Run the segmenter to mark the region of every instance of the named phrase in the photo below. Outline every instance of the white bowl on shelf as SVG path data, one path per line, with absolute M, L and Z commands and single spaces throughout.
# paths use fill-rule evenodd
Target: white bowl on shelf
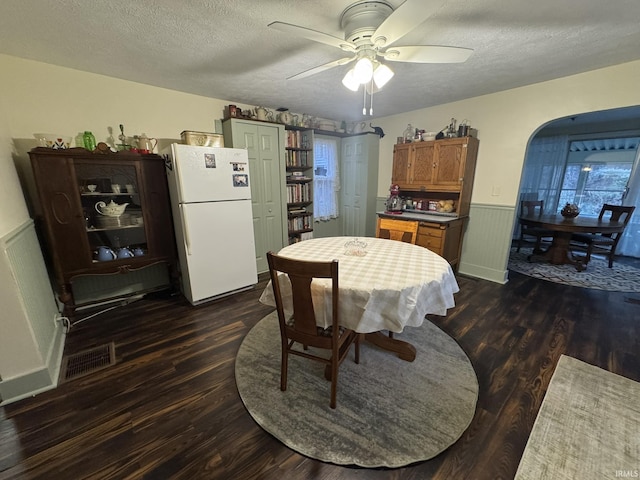
M 72 137 L 63 135 L 56 134 L 40 133 L 35 133 L 34 136 L 37 141 L 39 146 L 44 147 L 55 149 L 66 149 L 70 148 Z
M 427 141 L 432 141 L 436 139 L 437 132 L 425 132 L 423 133 L 422 134 L 422 140 Z

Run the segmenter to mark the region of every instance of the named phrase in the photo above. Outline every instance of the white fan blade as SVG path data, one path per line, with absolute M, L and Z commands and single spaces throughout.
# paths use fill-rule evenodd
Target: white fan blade
M 405 35 L 422 23 L 439 9 L 440 9 L 446 0 L 407 0 L 390 14 L 376 30 L 371 38 L 374 44 L 380 47 L 389 45 Z
M 422 63 L 461 63 L 466 61 L 473 53 L 473 49 L 459 47 L 443 46 L 399 46 L 397 47 L 392 47 L 385 52 L 380 53 L 386 60 L 399 62 Z
M 329 69 L 339 66 L 345 65 L 355 60 L 357 57 L 346 57 L 341 59 L 318 66 L 302 72 L 287 78 L 287 80 L 295 80 L 302 79 Z
M 339 48 L 346 51 L 355 51 L 355 46 L 344 39 L 327 34 L 318 31 L 295 25 L 282 22 L 272 22 L 268 26 L 285 33 L 295 35 L 310 40 Z

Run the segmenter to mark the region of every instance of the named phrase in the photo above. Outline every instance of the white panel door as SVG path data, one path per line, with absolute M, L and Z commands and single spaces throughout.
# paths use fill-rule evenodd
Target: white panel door
M 364 220 L 362 222 L 362 209 L 364 205 L 362 201 L 363 181 L 366 181 L 366 165 L 364 165 L 365 159 L 362 152 L 362 144 L 358 137 L 352 137 L 343 139 L 341 160 L 342 164 L 341 187 L 341 196 L 343 212 L 343 234 L 349 236 L 365 236 Z
M 255 254 L 258 273 L 268 271 L 266 253 L 271 250 L 278 251 L 284 246 L 284 235 L 283 212 L 286 208 L 282 201 L 282 194 L 284 181 L 280 163 L 280 149 L 281 139 L 279 131 L 279 127 L 241 122 L 233 122 L 233 129 L 234 147 L 246 148 L 248 154 L 249 166 L 253 180 L 251 184 L 253 219 L 255 238 Z

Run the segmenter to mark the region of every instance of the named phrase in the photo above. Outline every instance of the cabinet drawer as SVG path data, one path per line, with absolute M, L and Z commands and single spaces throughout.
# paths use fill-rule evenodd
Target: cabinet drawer
M 427 248 L 432 251 L 436 253 L 440 254 L 442 250 L 442 237 L 438 236 L 435 236 L 419 234 L 417 238 L 417 242 L 416 243 L 420 246 Z
M 441 238 L 444 234 L 444 228 L 437 224 L 429 224 L 424 222 L 420 222 L 418 230 L 418 235 L 424 235 L 432 237 L 436 237 Z

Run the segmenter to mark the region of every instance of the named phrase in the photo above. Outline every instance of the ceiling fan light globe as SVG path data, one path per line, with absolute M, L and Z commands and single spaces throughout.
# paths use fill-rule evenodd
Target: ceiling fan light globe
M 353 69 L 353 73 L 354 77 L 360 84 L 364 84 L 370 81 L 373 75 L 373 64 L 369 58 L 360 58 L 356 63 Z
M 354 74 L 354 69 L 350 69 L 346 74 L 342 80 L 343 85 L 350 90 L 355 92 L 359 89 L 360 83 L 355 79 Z
M 394 73 L 387 65 L 380 64 L 373 73 L 373 79 L 375 84 L 378 89 L 380 89 L 389 82 L 394 75 Z

